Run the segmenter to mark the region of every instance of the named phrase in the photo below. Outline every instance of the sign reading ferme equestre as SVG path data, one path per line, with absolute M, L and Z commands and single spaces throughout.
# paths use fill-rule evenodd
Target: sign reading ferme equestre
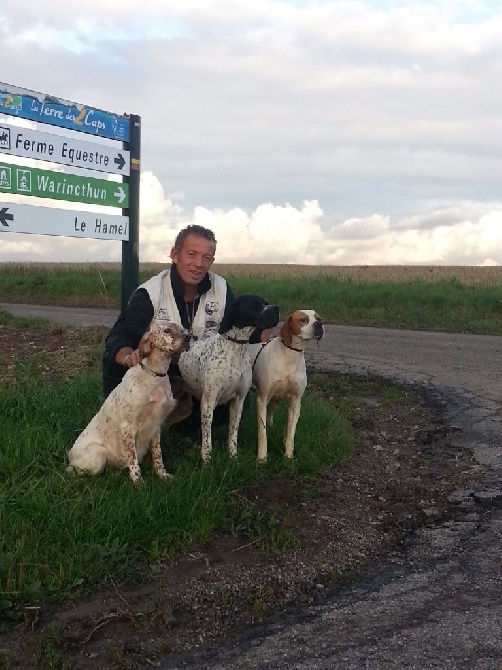
M 117 174 L 130 175 L 130 159 L 129 152 L 105 145 L 82 141 L 47 133 L 4 125 L 0 125 L 0 152 L 23 157 L 53 162 L 79 168 L 83 168 Z M 4 111 L 0 107 L 0 112 Z
M 86 141 L 67 131 L 64 136 L 9 124 L 8 119 L 0 124 L 0 154 L 10 155 L 69 167 L 50 170 L 0 161 L 0 232 L 10 232 L 120 240 L 126 242 L 133 241 L 136 257 L 139 221 L 139 153 L 140 117 L 133 115 L 118 115 L 0 82 L 0 114 L 35 121 L 97 137 L 95 141 Z M 115 213 L 105 214 L 63 209 L 61 201 L 83 203 L 121 209 L 122 216 Z M 81 169 L 122 176 L 122 181 L 114 181 L 86 176 Z M 29 204 L 30 197 L 41 197 L 61 202 L 52 208 Z M 2 194 L 27 196 L 27 204 L 7 202 Z

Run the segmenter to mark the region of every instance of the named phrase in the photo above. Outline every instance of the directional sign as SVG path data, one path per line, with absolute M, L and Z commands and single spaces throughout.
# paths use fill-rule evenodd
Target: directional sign
M 16 204 L 0 202 L 0 233 L 4 232 L 25 233 L 85 238 L 129 241 L 129 217 L 106 215 L 96 213 Z
M 0 192 L 48 198 L 69 201 L 125 208 L 128 208 L 128 185 L 117 182 L 80 176 L 58 172 L 9 164 L 0 162 Z
M 33 130 L 6 125 L 0 125 L 0 153 L 8 154 L 53 162 L 81 168 L 123 175 L 130 175 L 130 156 L 129 152 L 106 145 L 82 141 Z
M 0 82 L 0 113 L 2 113 L 70 129 L 126 142 L 129 141 L 130 122 L 127 115 L 117 115 L 94 108 L 39 93 Z
M 13 220 L 13 214 L 9 212 L 9 208 L 5 207 L 4 207 L 0 209 L 0 225 L 4 227 L 9 227 L 9 222 Z

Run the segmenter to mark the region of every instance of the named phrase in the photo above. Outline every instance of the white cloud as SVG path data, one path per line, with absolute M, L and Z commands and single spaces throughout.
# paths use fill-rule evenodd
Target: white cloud
M 344 220 L 328 228 L 322 209 L 316 201 L 305 201 L 301 207 L 261 205 L 249 214 L 239 208 L 223 211 L 197 207 L 191 216 L 165 196 L 159 182 L 152 174 L 146 173 L 142 179 L 142 190 L 148 197 L 141 209 L 140 260 L 145 261 L 166 262 L 177 232 L 190 222 L 203 225 L 214 230 L 218 243 L 216 260 L 221 263 L 289 263 L 323 265 L 371 265 L 375 264 L 446 265 L 502 265 L 502 202 L 487 212 L 484 204 L 469 203 L 453 208 L 448 208 L 415 216 L 412 223 L 408 220 L 392 221 L 390 217 L 377 214 Z M 121 243 L 117 242 L 19 235 L 4 233 L 0 250 L 0 261 L 50 261 L 56 259 L 68 261 L 120 260 Z
M 237 262 L 502 264 L 499 229 L 502 158 L 502 90 L 500 80 L 502 9 L 494 2 L 365 2 L 248 0 L 122 1 L 55 4 L 48 0 L 35 3 L 3 0 L 0 10 L 0 44 L 10 83 L 109 110 L 142 115 L 141 260 L 165 260 L 177 230 L 189 221 L 205 222 L 218 232 L 218 260 Z M 120 259 L 120 243 L 2 234 L 0 259 L 28 256 L 58 259 L 69 255 Z

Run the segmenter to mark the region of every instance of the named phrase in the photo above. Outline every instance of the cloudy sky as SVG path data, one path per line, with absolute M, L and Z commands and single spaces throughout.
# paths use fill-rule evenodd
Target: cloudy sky
M 214 228 L 218 241 L 217 261 L 241 263 L 502 265 L 502 6 L 499 1 L 467 0 L 408 1 L 262 0 L 117 0 L 56 3 L 52 0 L 2 0 L 0 7 L 1 79 L 6 83 L 118 113 L 139 114 L 142 120 L 140 261 L 165 261 L 177 230 L 192 221 Z M 0 235 L 0 261 L 55 260 L 121 260 L 121 242 L 5 233 Z M 0 116 L 0 122 L 12 123 L 12 117 Z

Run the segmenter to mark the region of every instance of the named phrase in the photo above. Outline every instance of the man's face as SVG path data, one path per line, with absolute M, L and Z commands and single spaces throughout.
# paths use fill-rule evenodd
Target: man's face
M 215 248 L 214 242 L 193 234 L 188 234 L 183 244 L 182 248 L 179 252 L 173 247 L 171 251 L 171 261 L 176 264 L 177 271 L 185 285 L 195 286 L 199 283 L 210 268 L 214 260 Z

